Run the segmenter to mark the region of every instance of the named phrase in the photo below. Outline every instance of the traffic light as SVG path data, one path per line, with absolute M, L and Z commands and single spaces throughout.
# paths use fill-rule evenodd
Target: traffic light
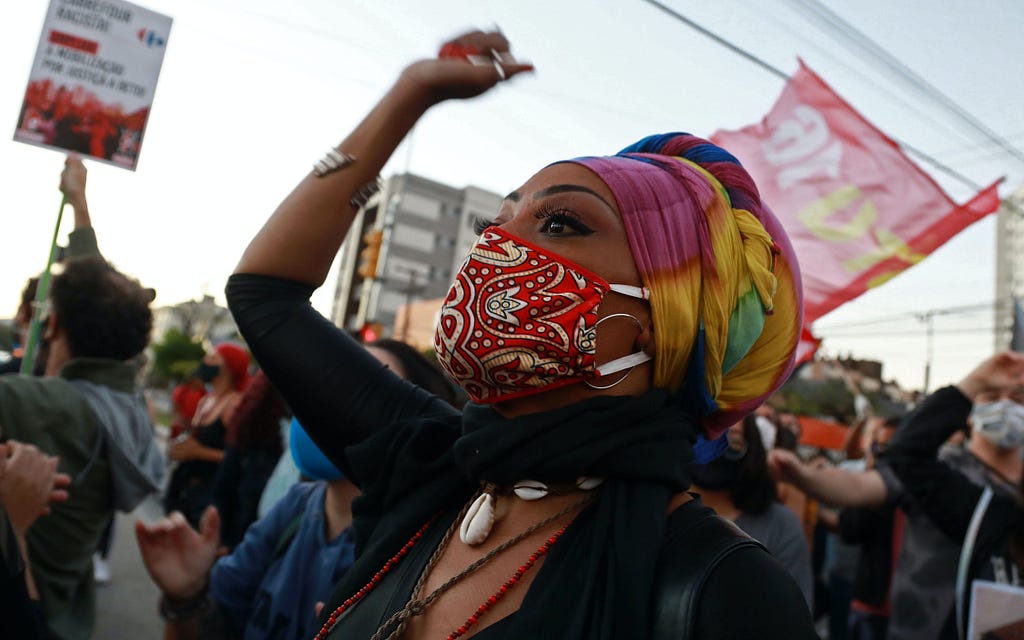
M 371 229 L 364 234 L 363 239 L 364 247 L 360 253 L 361 262 L 358 268 L 357 272 L 362 278 L 367 279 L 376 277 L 377 267 L 383 234 L 383 229 Z
M 362 342 L 367 344 L 375 341 L 383 336 L 383 324 L 376 322 L 365 322 L 359 332 Z

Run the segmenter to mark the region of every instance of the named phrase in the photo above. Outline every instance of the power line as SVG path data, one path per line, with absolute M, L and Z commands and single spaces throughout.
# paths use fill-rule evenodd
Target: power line
M 866 326 L 915 319 L 924 314 L 937 315 L 945 315 L 966 314 L 989 310 L 1012 302 L 1013 298 L 1003 298 L 985 302 L 934 309 L 924 312 L 905 312 L 858 321 L 821 327 L 816 322 L 814 326 L 815 331 L 827 332 L 832 330 Z
M 924 329 L 914 330 L 884 331 L 837 333 L 830 333 L 820 336 L 824 340 L 830 339 L 865 337 L 880 338 L 914 336 L 925 336 L 926 332 Z M 937 329 L 932 330 L 937 334 L 959 334 L 990 333 L 998 331 L 1004 331 L 1012 329 L 1012 326 L 1006 327 L 997 327 L 988 326 L 984 327 Z
M 924 78 L 912 70 L 860 30 L 826 7 L 818 0 L 785 0 L 791 5 L 802 11 L 816 22 L 832 31 L 834 36 L 854 49 L 855 54 L 859 51 L 862 55 L 896 76 L 926 98 L 938 104 L 1024 165 L 1024 153 L 1015 147 Z
M 710 39 L 734 52 L 780 78 L 785 80 L 789 78 L 788 74 L 752 53 L 727 40 L 656 0 L 645 0 L 645 1 Z M 891 138 L 908 152 L 927 162 L 934 168 L 976 191 L 981 191 L 983 187 L 971 179 L 941 162 L 929 154 L 912 146 L 907 143 L 896 138 Z

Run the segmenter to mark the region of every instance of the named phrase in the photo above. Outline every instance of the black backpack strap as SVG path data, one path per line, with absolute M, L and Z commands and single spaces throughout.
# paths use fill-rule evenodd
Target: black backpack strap
M 281 533 L 272 555 L 272 561 L 275 561 L 283 555 L 288 549 L 296 536 L 301 523 L 304 512 L 300 511 L 289 523 L 285 529 Z
M 689 526 L 669 531 L 659 557 L 659 570 L 656 580 L 656 590 L 657 598 L 654 611 L 654 640 L 681 640 L 693 638 L 701 592 L 705 583 L 718 565 L 727 557 L 738 550 L 751 547 L 765 549 L 761 544 L 746 534 L 733 523 L 707 511 Z

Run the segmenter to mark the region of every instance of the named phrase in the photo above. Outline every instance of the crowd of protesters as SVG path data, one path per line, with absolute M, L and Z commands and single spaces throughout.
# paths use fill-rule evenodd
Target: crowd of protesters
M 352 507 L 361 490 L 310 437 L 283 395 L 241 342 L 212 344 L 191 376 L 174 390 L 166 451 L 162 450 L 139 375 L 152 328 L 152 291 L 113 267 L 100 253 L 85 197 L 86 171 L 80 160 L 70 155 L 59 184 L 75 214 L 75 227 L 43 308 L 38 356 L 26 374 L 16 358 L 5 365 L 0 386 L 0 637 L 86 639 L 92 634 L 96 611 L 97 554 L 107 548 L 114 511 L 130 512 L 146 497 L 160 492 L 167 517 L 136 525 L 137 544 L 145 567 L 162 594 L 152 611 L 166 622 L 166 638 L 314 638 L 327 620 L 320 609 L 336 597 L 335 587 L 370 541 L 359 539 Z M 775 396 L 734 424 L 719 439 L 721 454 L 686 466 L 690 494 L 768 550 L 804 597 L 791 616 L 813 618 L 821 635 L 852 640 L 957 638 L 964 632 L 974 579 L 1021 586 L 1024 569 L 1024 508 L 1021 503 L 1024 437 L 1024 355 L 1006 352 L 985 359 L 954 384 L 890 415 L 877 415 L 854 384 L 859 420 L 850 426 L 847 450 L 827 452 L 802 444 L 800 420 Z M 457 407 L 455 389 L 432 362 L 406 344 L 382 339 L 364 348 L 395 375 Z M 27 342 L 39 280 L 32 278 L 15 315 L 16 341 Z

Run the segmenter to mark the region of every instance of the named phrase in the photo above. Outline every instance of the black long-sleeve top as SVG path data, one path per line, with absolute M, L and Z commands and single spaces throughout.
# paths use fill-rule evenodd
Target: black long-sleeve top
M 389 425 L 413 418 L 451 423 L 453 429 L 460 429 L 460 413 L 444 401 L 394 375 L 354 341 L 313 309 L 308 302 L 313 287 L 272 277 L 236 273 L 229 279 L 226 291 L 230 309 L 255 358 L 279 390 L 313 440 L 342 471 L 359 486 L 389 481 L 386 475 L 403 473 L 383 451 L 369 451 L 364 440 Z M 718 640 L 816 638 L 802 594 L 782 566 L 760 548 L 748 547 L 731 554 L 719 564 L 701 590 L 696 616 L 696 638 L 714 638 Z M 380 623 L 405 603 L 411 583 L 401 580 L 400 571 L 391 571 L 360 605 L 345 617 L 337 632 L 353 639 L 369 637 Z M 696 499 L 679 507 L 669 518 L 669 531 L 686 528 L 708 511 Z M 503 620 L 475 634 L 481 640 L 503 639 Z M 410 554 L 408 569 L 418 576 L 429 554 L 423 554 L 418 564 Z M 346 457 L 346 448 L 363 442 L 358 459 Z M 324 610 L 326 616 L 345 596 L 337 592 Z M 551 559 L 538 572 L 534 585 L 542 582 Z M 439 522 L 431 527 L 446 526 L 448 522 Z M 385 527 L 386 513 L 378 527 Z

